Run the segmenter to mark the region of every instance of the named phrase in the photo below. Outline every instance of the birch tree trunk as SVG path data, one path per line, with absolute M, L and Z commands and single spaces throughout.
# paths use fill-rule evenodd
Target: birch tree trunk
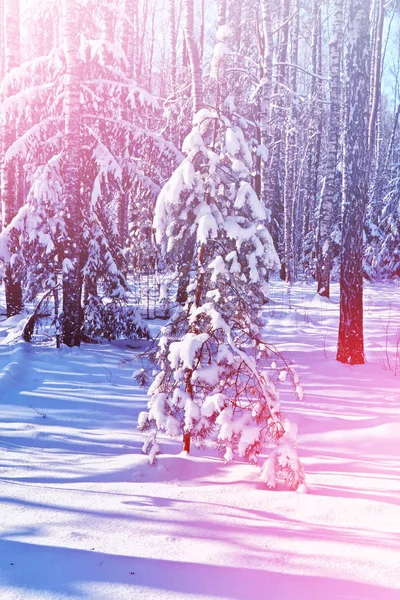
M 335 0 L 334 11 L 333 35 L 330 42 L 330 65 L 329 70 L 330 80 L 330 104 L 328 120 L 327 143 L 325 163 L 325 179 L 320 204 L 316 250 L 317 256 L 317 270 L 318 292 L 321 296 L 330 297 L 331 246 L 330 236 L 331 232 L 332 212 L 333 201 L 336 190 L 336 179 L 340 124 L 341 76 L 341 60 L 343 37 L 343 0 Z
M 135 70 L 136 51 L 135 38 L 135 8 L 137 11 L 137 0 L 124 0 L 124 8 L 123 21 L 121 31 L 121 45 L 127 59 L 125 70 L 127 77 L 133 77 Z M 121 248 L 125 247 L 128 231 L 128 207 L 129 199 L 132 193 L 132 182 L 128 177 L 124 176 L 121 188 L 117 197 L 117 226 Z M 120 110 L 121 118 L 125 121 L 131 121 L 132 117 L 132 111 L 127 99 L 127 93 L 125 93 Z
M 204 49 L 205 39 L 205 0 L 201 0 L 200 13 L 200 26 L 199 45 L 200 63 L 203 64 Z
M 193 0 L 185 0 L 184 5 L 185 16 L 184 29 L 185 38 L 191 73 L 192 96 L 193 104 L 193 115 L 197 113 L 202 106 L 203 102 L 202 83 L 202 72 L 198 48 L 195 37 L 194 26 L 194 4 Z
M 79 346 L 81 337 L 82 315 L 81 303 L 82 287 L 81 260 L 81 232 L 78 224 L 82 222 L 82 212 L 80 190 L 80 77 L 78 57 L 79 42 L 78 19 L 76 0 L 63 0 L 63 28 L 66 62 L 66 79 L 64 109 L 65 115 L 64 174 L 64 204 L 67 216 L 66 221 L 68 240 L 64 249 L 63 276 L 63 342 L 69 346 Z
M 259 173 L 260 171 L 260 193 L 261 199 L 267 209 L 272 212 L 273 196 L 272 179 L 271 177 L 269 155 L 272 136 L 271 133 L 271 104 L 273 93 L 273 37 L 270 0 L 261 0 L 262 27 L 264 40 L 263 55 L 263 65 L 261 98 L 260 113 L 260 141 L 264 150 L 260 158 Z
M 280 231 L 281 226 L 278 222 L 278 214 L 283 201 L 282 195 L 281 170 L 282 157 L 284 156 L 285 121 L 287 118 L 284 105 L 284 89 L 287 84 L 287 61 L 291 0 L 283 0 L 283 3 L 278 5 L 279 10 L 279 42 L 277 48 L 278 66 L 277 64 L 275 95 L 274 107 L 271 112 L 271 122 L 273 125 L 273 142 L 270 161 L 271 185 L 273 192 L 273 199 L 270 208 L 272 213 L 271 218 L 271 232 L 274 242 L 280 253 L 284 255 L 284 242 Z M 286 267 L 283 256 L 281 272 L 281 277 L 285 279 L 286 273 Z
M 176 88 L 177 74 L 177 53 L 176 49 L 177 43 L 176 27 L 175 4 L 175 0 L 169 0 L 169 41 L 170 63 L 170 93 L 174 92 Z M 203 27 L 204 29 L 204 21 L 202 21 Z
M 16 215 L 20 207 L 21 201 L 19 190 L 19 180 L 20 166 L 16 160 L 11 163 L 5 163 L 5 155 L 8 149 L 16 139 L 17 125 L 14 121 L 10 122 L 4 116 L 1 129 L 2 158 L 1 165 L 1 193 L 2 215 L 2 226 L 6 227 Z M 7 73 L 20 65 L 20 5 L 19 0 L 6 0 L 3 6 L 4 44 L 4 71 Z M 5 293 L 7 317 L 15 316 L 23 310 L 22 289 L 14 268 L 10 264 L 6 266 L 5 281 Z
M 382 50 L 382 42 L 384 18 L 384 4 L 383 0 L 377 0 L 378 5 L 377 8 L 378 12 L 377 17 L 373 64 L 374 62 L 371 96 L 371 109 L 368 130 L 368 139 L 369 151 L 371 158 L 374 150 L 376 124 L 379 104 L 381 91 Z
M 295 157 L 296 135 L 296 99 L 293 97 L 297 90 L 297 70 L 294 65 L 297 65 L 299 24 L 299 9 L 298 0 L 293 0 L 292 5 L 293 18 L 291 32 L 291 51 L 290 58 L 291 62 L 289 82 L 291 90 L 289 116 L 286 125 L 285 163 L 284 190 L 283 200 L 284 204 L 284 250 L 285 280 L 292 283 L 295 279 L 294 240 L 295 187 Z
M 191 73 L 192 97 L 193 106 L 192 111 L 193 117 L 203 105 L 202 80 L 202 72 L 199 54 L 194 32 L 194 4 L 193 0 L 185 0 L 184 5 L 184 31 Z M 190 267 L 185 267 L 181 273 L 178 283 L 177 297 L 177 302 L 181 304 L 185 303 L 187 299 L 187 289 L 190 279 Z M 194 253 L 195 245 L 195 241 L 192 237 L 184 241 L 185 247 L 184 256 L 188 257 L 184 264 L 190 265 Z
M 310 244 L 311 235 L 316 242 L 316 208 L 318 192 L 318 184 L 320 171 L 321 147 L 323 127 L 323 110 L 320 103 L 324 97 L 324 92 L 320 77 L 322 76 L 322 43 L 321 0 L 313 0 L 312 9 L 312 20 L 313 24 L 311 52 L 312 70 L 318 77 L 311 77 L 309 98 L 310 108 L 310 125 L 305 139 L 307 153 L 305 183 L 305 193 L 300 211 L 301 216 L 301 235 L 300 239 L 301 255 L 301 262 L 306 272 L 313 270 L 315 278 L 315 266 L 312 253 L 316 250 Z
M 135 41 L 135 11 L 137 0 L 125 0 L 124 5 L 124 17 L 121 34 L 121 44 L 127 60 L 126 72 L 129 77 L 133 77 L 134 73 L 135 56 L 135 52 L 137 52 Z
M 372 226 L 378 226 L 380 214 L 382 209 L 384 182 L 384 177 L 383 172 L 384 162 L 381 150 L 381 137 L 380 133 L 382 122 L 380 111 L 381 89 L 382 61 L 382 49 L 384 17 L 384 4 L 383 0 L 376 0 L 376 17 L 374 25 L 371 29 L 375 32 L 372 59 L 372 64 L 370 113 L 368 129 L 368 139 L 369 155 L 368 153 L 370 179 L 369 184 L 370 193 L 369 201 L 369 205 L 367 209 L 368 221 L 372 223 Z
M 364 354 L 363 321 L 363 233 L 368 187 L 368 123 L 369 101 L 369 3 L 365 0 L 349 0 L 347 60 L 346 68 L 347 74 L 346 114 L 344 154 L 342 236 L 340 283 L 341 292 L 337 360 L 349 364 L 364 364 Z
M 152 80 L 153 60 L 154 56 L 155 34 L 155 23 L 156 5 L 154 2 L 152 5 L 151 19 L 150 34 L 149 48 L 148 59 L 148 70 L 147 85 L 149 90 L 153 89 L 152 88 Z
M 145 36 L 146 30 L 148 26 L 148 22 L 149 0 L 143 0 L 142 4 L 142 8 L 141 17 L 139 21 L 139 10 L 137 14 L 136 26 L 137 30 L 138 54 L 138 59 L 136 77 L 139 83 L 143 84 L 144 78 L 145 69 L 144 60 L 144 56 Z M 140 27 L 138 26 L 140 21 Z
M 134 0 L 133 9 L 131 19 L 133 26 L 133 36 L 130 43 L 133 47 L 133 55 L 132 72 L 130 75 L 136 80 L 138 80 L 139 58 L 139 13 L 138 0 Z

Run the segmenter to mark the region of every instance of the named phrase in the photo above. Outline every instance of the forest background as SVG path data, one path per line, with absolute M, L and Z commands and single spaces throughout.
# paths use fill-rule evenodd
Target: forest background
M 224 235 L 236 241 L 237 256 L 227 252 L 230 272 L 249 270 L 248 283 L 266 281 L 275 270 L 288 282 L 316 279 L 320 296 L 329 296 L 330 278 L 341 279 L 341 315 L 337 358 L 343 362 L 363 363 L 362 279 L 378 280 L 400 275 L 399 224 L 399 65 L 398 2 L 378 0 L 284 0 L 280 1 L 126 0 L 119 2 L 42 0 L 27 2 L 4 0 L 0 3 L 1 182 L 2 226 L 0 249 L 6 293 L 6 316 L 20 313 L 25 303 L 52 292 L 64 344 L 78 346 L 83 336 L 114 338 L 124 335 L 148 335 L 139 313 L 128 299 L 130 276 L 146 273 L 150 284 L 155 278 L 165 305 L 169 301 L 161 277 L 173 274 L 177 303 L 187 303 L 192 274 L 200 284 L 196 293 L 196 303 L 222 271 L 202 274 L 220 256 L 215 252 L 217 197 L 227 198 L 229 189 L 241 190 L 232 209 L 241 211 L 241 229 L 223 226 Z M 262 251 L 242 232 L 252 226 L 265 228 Z M 206 209 L 200 204 L 188 209 L 202 180 Z M 239 257 L 244 240 L 254 248 L 244 260 Z M 202 153 L 209 163 L 208 170 L 198 161 Z M 189 179 L 182 166 L 189 163 L 192 171 Z M 261 204 L 258 210 L 252 199 L 254 192 Z M 275 256 L 267 228 L 279 257 Z M 202 136 L 196 147 L 195 134 Z

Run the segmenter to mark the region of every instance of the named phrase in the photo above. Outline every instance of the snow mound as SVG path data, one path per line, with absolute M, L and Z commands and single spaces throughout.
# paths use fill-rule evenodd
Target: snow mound
M 26 347 L 26 342 L 20 340 L 11 346 L 6 346 L 8 337 L 13 335 L 15 339 L 15 334 L 11 331 L 0 345 L 0 394 L 9 392 L 8 388 L 22 378 L 24 373 L 24 366 Z
M 289 325 L 300 324 L 304 324 L 305 320 L 303 315 L 296 310 L 292 311 L 294 312 L 289 312 L 287 315 L 280 319 L 279 320 L 280 325 Z
M 335 304 L 331 299 L 323 296 L 322 296 L 318 293 L 313 296 L 309 302 L 309 306 L 315 307 L 324 306 L 331 306 Z
M 133 480 L 140 480 L 152 482 L 165 482 L 174 483 L 177 485 L 184 485 L 185 481 L 189 485 L 205 485 L 213 481 L 226 481 L 226 474 L 232 470 L 232 466 L 224 465 L 219 458 L 202 457 L 190 455 L 182 451 L 179 455 L 163 454 L 158 456 L 156 465 L 149 467 L 147 458 L 141 467 L 133 472 Z

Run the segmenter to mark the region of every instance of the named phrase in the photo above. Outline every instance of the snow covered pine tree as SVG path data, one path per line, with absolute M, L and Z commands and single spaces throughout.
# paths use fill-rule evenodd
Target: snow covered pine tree
M 260 312 L 267 290 L 267 272 L 279 270 L 280 264 L 271 237 L 265 226 L 267 217 L 265 209 L 251 186 L 252 156 L 235 116 L 233 102 L 224 102 L 224 116 L 210 109 L 202 109 L 196 114 L 192 131 L 184 141 L 183 151 L 186 156 L 162 190 L 157 201 L 154 223 L 156 239 L 165 254 L 184 248 L 183 240 L 195 235 L 196 251 L 190 265 L 181 265 L 186 257 L 181 253 L 179 267 L 189 267 L 190 279 L 187 303 L 177 308 L 172 318 L 162 330 L 155 359 L 161 368 L 149 389 L 148 411 L 139 415 L 139 429 L 148 433 L 144 448 L 153 463 L 160 450 L 157 440 L 157 431 L 173 436 L 183 435 L 183 449 L 189 452 L 191 440 L 200 447 L 215 430 L 217 448 L 222 451 L 225 461 L 231 461 L 234 455 L 257 464 L 259 454 L 272 448 L 262 470 L 262 479 L 272 488 L 280 481 L 296 489 L 304 482 L 304 472 L 297 456 L 294 425 L 282 420 L 277 384 L 285 378 L 287 372 L 277 370 L 268 347 L 262 340 Z M 298 395 L 303 395 L 297 377 L 290 367 L 285 367 L 295 384 Z
M 80 43 L 78 55 L 80 77 L 86 82 L 81 88 L 79 110 L 81 129 L 75 131 L 79 119 L 73 118 L 74 136 L 79 138 L 79 194 L 70 192 L 75 200 L 67 200 L 69 171 L 72 163 L 67 157 L 67 134 L 63 124 L 66 118 L 66 104 L 59 100 L 68 98 L 66 83 L 66 45 L 53 49 L 48 56 L 33 59 L 5 76 L 0 87 L 0 99 L 3 116 L 10 122 L 19 121 L 18 137 L 8 148 L 3 165 L 20 161 L 25 165 L 27 176 L 26 187 L 29 191 L 17 214 L 12 213 L 0 235 L 0 276 L 11 264 L 24 290 L 24 300 L 33 301 L 37 295 L 55 287 L 58 281 L 66 283 L 72 275 L 72 254 L 65 251 L 71 246 L 79 263 L 78 282 L 74 286 L 79 312 L 79 336 L 64 336 L 64 343 L 79 343 L 80 335 L 96 338 L 139 337 L 149 335 L 138 311 L 128 305 L 125 249 L 128 227 L 128 200 L 142 201 L 144 194 L 152 201 L 159 189 L 153 178 L 160 179 L 162 169 L 170 168 L 171 160 L 180 159 L 180 153 L 148 125 L 158 108 L 155 98 L 126 76 L 121 66 L 124 62 L 119 47 L 104 40 L 91 39 L 79 34 Z M 76 25 L 72 2 L 67 2 L 63 18 L 68 27 L 65 36 L 71 35 L 71 27 Z M 138 166 L 137 150 L 141 152 L 141 163 L 152 165 L 151 152 L 157 153 L 158 161 L 148 174 Z M 115 106 L 123 113 L 135 114 L 135 119 L 125 120 L 120 118 Z M 136 228 L 143 230 L 142 223 L 136 218 Z M 64 318 L 64 329 L 70 327 L 68 318 Z M 27 110 L 33 104 L 36 110 Z M 71 60 L 77 59 L 72 51 Z

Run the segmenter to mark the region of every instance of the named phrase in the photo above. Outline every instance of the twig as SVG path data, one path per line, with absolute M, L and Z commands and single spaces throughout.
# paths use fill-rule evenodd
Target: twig
M 39 415 L 43 418 L 45 418 L 48 416 L 45 413 L 41 412 L 34 407 L 33 405 L 29 404 L 30 409 L 31 408 Z

